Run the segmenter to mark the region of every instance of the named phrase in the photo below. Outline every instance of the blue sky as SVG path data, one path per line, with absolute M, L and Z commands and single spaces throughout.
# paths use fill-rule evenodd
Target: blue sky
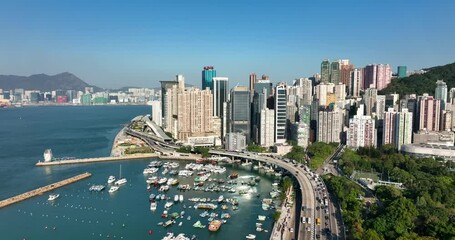
M 249 73 L 268 74 L 273 82 L 290 81 L 297 77 L 310 76 L 319 71 L 322 59 L 350 59 L 357 67 L 372 63 L 390 63 L 395 70 L 397 65 L 407 65 L 409 70 L 455 62 L 455 1 L 391 0 L 375 1 L 371 0 L 279 1 L 232 0 L 228 1 L 187 1 L 158 0 L 142 1 L 61 0 L 57 1 L 43 0 L 13 0 L 0 2 L 0 74 L 29 75 L 39 73 L 54 74 L 66 71 L 74 73 L 88 83 L 110 88 L 125 86 L 158 86 L 158 81 L 173 79 L 176 74 L 184 74 L 187 82 L 200 86 L 202 66 L 214 65 L 218 76 L 229 76 L 231 85 L 247 83 Z

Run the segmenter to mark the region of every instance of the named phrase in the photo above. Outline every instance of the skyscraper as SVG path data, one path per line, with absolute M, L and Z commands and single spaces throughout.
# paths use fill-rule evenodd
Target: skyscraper
M 228 101 L 228 91 L 229 85 L 228 78 L 226 77 L 213 77 L 213 87 L 212 91 L 213 95 L 213 115 L 218 117 L 222 119 L 224 111 L 223 103 Z
M 323 60 L 321 64 L 321 82 L 326 83 L 328 83 L 330 79 L 330 64 L 329 60 L 325 59 L 327 60 Z
M 377 83 L 376 88 L 379 90 L 386 88 L 391 81 L 392 73 L 391 66 L 388 64 L 380 64 L 376 65 L 377 70 L 376 83 Z
M 250 95 L 248 87 L 244 86 L 236 86 L 231 90 L 230 107 L 231 108 L 230 113 L 230 131 L 235 133 L 238 132 L 244 134 L 248 143 L 249 143 L 250 135 Z
M 162 112 L 161 114 L 162 109 L 161 105 L 161 101 L 157 100 L 153 100 L 152 102 L 151 100 L 152 114 L 152 121 L 156 123 L 157 125 L 161 127 L 162 125 Z
M 398 78 L 402 78 L 407 76 L 407 67 L 405 66 L 398 66 L 397 69 L 397 74 Z
M 413 116 L 412 112 L 408 112 L 408 109 L 404 108 L 401 112 L 398 112 L 395 116 L 395 145 L 399 151 L 400 149 L 401 151 L 401 146 L 407 144 L 411 144 L 412 142 L 412 136 L 413 120 Z
M 351 72 L 354 68 L 354 65 L 347 63 L 349 64 L 342 64 L 340 67 L 340 82 L 348 86 L 350 85 L 351 77 Z
M 363 73 L 364 71 L 363 80 L 363 89 L 374 88 L 376 88 L 376 81 L 377 69 L 376 65 L 374 65 L 370 64 L 365 67 Z
M 363 69 L 361 68 L 356 68 L 351 71 L 351 79 L 349 87 L 349 95 L 353 97 L 359 97 L 360 95 L 360 90 L 364 88 L 362 88 L 363 78 Z
M 375 122 L 370 116 L 364 116 L 364 107 L 362 103 L 358 109 L 357 108 L 357 113 L 354 117 L 349 120 L 349 128 L 347 134 L 347 145 L 348 147 L 356 149 L 360 147 L 367 147 L 376 146 Z
M 257 76 L 254 72 L 249 75 L 249 84 L 250 96 L 250 100 L 253 101 L 254 89 L 255 84 L 257 80 Z
M 285 143 L 286 141 L 286 134 L 287 112 L 287 86 L 285 82 L 282 82 L 277 84 L 275 92 L 275 143 Z
M 162 124 L 163 128 L 168 128 L 169 118 L 169 116 L 173 114 L 171 113 L 170 115 L 169 110 L 169 102 L 168 100 L 169 94 L 167 94 L 167 91 L 173 87 L 178 85 L 177 77 L 176 80 L 170 81 L 160 81 L 161 87 L 161 108 L 162 108 L 161 112 L 163 121 Z
M 441 109 L 445 109 L 446 105 L 447 105 L 447 101 L 448 89 L 446 83 L 442 80 L 437 80 L 436 83 L 435 95 L 435 99 L 437 99 L 441 101 Z
M 336 86 L 340 81 L 340 63 L 339 61 L 335 61 L 331 63 L 330 71 L 330 82 L 335 84 Z
M 208 88 L 212 90 L 212 85 L 213 77 L 216 77 L 216 71 L 213 66 L 206 66 L 203 68 L 202 75 L 202 88 L 204 91 L 207 87 Z
M 274 135 L 275 117 L 275 113 L 273 109 L 264 108 L 260 111 L 259 130 L 259 137 L 258 144 L 259 144 L 264 147 L 269 147 L 273 146 L 274 142 Z

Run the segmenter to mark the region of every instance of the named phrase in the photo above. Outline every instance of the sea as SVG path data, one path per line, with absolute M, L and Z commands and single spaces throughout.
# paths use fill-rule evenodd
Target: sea
M 226 179 L 233 170 L 239 173 L 238 189 L 244 188 L 249 193 L 242 195 L 226 192 L 222 193 L 195 191 L 180 192 L 174 187 L 165 194 L 173 198 L 175 194 L 182 194 L 185 200 L 181 203 L 175 203 L 168 213 L 185 211 L 184 217 L 177 220 L 176 224 L 165 228 L 157 224 L 166 220 L 161 217 L 165 202 L 158 202 L 158 209 L 154 212 L 150 211 L 149 194 L 158 192 L 155 187 L 148 191 L 143 170 L 152 159 L 44 167 L 36 167 L 35 163 L 43 159 L 44 149 L 51 148 L 55 157 L 71 157 L 80 158 L 109 156 L 114 139 L 117 133 L 135 116 L 148 114 L 152 111 L 150 106 L 51 106 L 47 107 L 28 107 L 0 109 L 0 200 L 86 172 L 92 173 L 91 177 L 55 190 L 50 193 L 57 193 L 61 196 L 53 202 L 48 201 L 48 193 L 0 209 L 0 240 L 19 239 L 28 239 L 161 239 L 169 232 L 176 234 L 182 233 L 190 237 L 194 235 L 199 239 L 217 239 L 221 240 L 244 239 L 249 234 L 255 234 L 257 239 L 269 239 L 273 224 L 272 217 L 274 210 L 262 210 L 261 199 L 270 197 L 269 193 L 272 189 L 272 183 L 278 180 L 260 170 L 255 170 L 250 166 L 226 165 L 227 171 L 223 174 L 214 174 L 213 178 Z M 237 198 L 239 202 L 239 209 L 234 211 L 231 207 L 223 212 L 231 213 L 231 218 L 216 232 L 208 231 L 208 220 L 198 215 L 204 211 L 188 208 L 194 204 L 187 200 L 193 197 L 201 197 L 216 199 L 221 194 L 226 198 Z M 109 194 L 107 189 L 101 192 L 90 192 L 89 187 L 94 184 L 105 184 L 109 175 L 120 176 L 127 178 L 128 182 L 113 194 Z M 257 176 L 261 178 L 255 187 L 247 187 L 239 183 Z M 261 227 L 269 232 L 256 232 L 257 215 L 267 216 Z M 179 178 L 180 183 L 194 184 L 194 177 Z M 207 225 L 205 229 L 194 228 L 193 224 L 198 220 Z M 188 162 L 178 161 L 182 169 Z M 219 208 L 213 212 L 220 214 L 224 211 Z M 162 169 L 156 175 L 162 175 Z

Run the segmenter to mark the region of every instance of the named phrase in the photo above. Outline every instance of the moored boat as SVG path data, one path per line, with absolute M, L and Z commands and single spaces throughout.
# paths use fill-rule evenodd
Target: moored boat
M 199 220 L 193 224 L 193 227 L 198 228 L 205 228 L 206 226 L 207 225 L 203 225 Z
M 117 192 L 116 191 L 120 188 L 118 186 L 111 186 L 108 192 L 111 193 Z
M 151 211 L 155 211 L 157 207 L 157 203 L 155 202 L 151 202 L 150 209 Z
M 108 177 L 107 183 L 110 184 L 114 183 L 116 180 L 115 176 L 112 176 L 112 175 Z
M 222 222 L 219 220 L 214 220 L 210 222 L 208 229 L 213 232 L 218 231 L 221 226 Z
M 59 198 L 59 194 L 50 194 L 48 200 L 48 201 L 52 201 L 58 198 Z
M 250 234 L 246 236 L 246 239 L 256 239 L 256 236 L 252 234 Z

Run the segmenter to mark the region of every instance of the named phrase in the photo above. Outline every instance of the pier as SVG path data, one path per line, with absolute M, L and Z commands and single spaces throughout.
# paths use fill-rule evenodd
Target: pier
M 35 166 L 51 166 L 60 165 L 75 164 L 92 163 L 105 162 L 114 161 L 135 160 L 139 160 L 151 158 L 156 158 L 172 160 L 194 160 L 200 158 L 200 156 L 194 155 L 183 156 L 179 155 L 161 155 L 152 153 L 154 154 L 136 154 L 128 156 L 105 157 L 91 158 L 78 159 L 64 160 L 44 162 L 45 161 L 39 161 Z
M 85 173 L 66 179 L 49 185 L 32 190 L 15 196 L 9 198 L 4 200 L 0 201 L 0 208 L 25 200 L 44 193 L 73 183 L 89 177 L 93 174 L 86 172 Z

